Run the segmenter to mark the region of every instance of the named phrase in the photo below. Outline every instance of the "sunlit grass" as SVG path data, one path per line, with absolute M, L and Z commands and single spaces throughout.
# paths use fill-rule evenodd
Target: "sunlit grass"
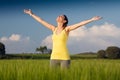
M 68 69 L 62 69 L 62 70 L 59 68 L 54 69 L 50 69 L 49 64 L 49 60 L 0 60 L 0 80 L 120 80 L 120 60 L 113 60 L 95 59 L 79 59 L 75 60 L 72 60 L 71 63 L 71 67 Z

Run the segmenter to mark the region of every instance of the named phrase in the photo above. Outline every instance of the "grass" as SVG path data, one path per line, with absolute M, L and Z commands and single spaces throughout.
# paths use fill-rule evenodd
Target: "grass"
M 35 59 L 36 60 L 28 59 L 18 59 L 16 60 L 0 60 L 0 80 L 120 80 L 120 60 L 116 60 L 100 59 L 75 59 L 71 60 L 71 67 L 68 69 L 62 70 L 58 68 L 52 69 L 50 69 L 49 64 L 49 60 L 47 59 L 43 59 L 39 60 Z

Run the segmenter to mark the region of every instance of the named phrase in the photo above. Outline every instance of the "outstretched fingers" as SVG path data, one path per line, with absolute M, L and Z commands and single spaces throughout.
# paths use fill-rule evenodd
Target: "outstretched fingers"
M 32 14 L 32 10 L 30 9 L 24 9 L 24 13 L 29 14 L 29 15 Z
M 94 20 L 94 21 L 102 19 L 102 17 L 100 16 L 96 16 L 91 19 Z

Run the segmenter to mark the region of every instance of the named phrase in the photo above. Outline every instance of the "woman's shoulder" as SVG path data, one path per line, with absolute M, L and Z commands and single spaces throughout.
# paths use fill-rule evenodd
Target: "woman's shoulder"
M 67 35 L 69 35 L 69 29 L 66 27 L 64 30 Z
M 69 27 L 68 25 L 65 29 L 66 32 L 69 32 Z
M 54 32 L 55 32 L 57 28 L 56 27 L 51 31 Z

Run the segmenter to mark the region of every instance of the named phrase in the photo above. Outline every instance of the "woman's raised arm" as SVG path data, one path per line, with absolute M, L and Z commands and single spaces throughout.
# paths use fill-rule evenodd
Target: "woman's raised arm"
M 100 20 L 102 17 L 98 16 L 96 16 L 92 18 L 78 23 L 73 25 L 71 25 L 67 27 L 66 28 L 67 32 L 68 31 L 74 30 L 82 26 L 94 21 Z
M 37 21 L 49 29 L 53 31 L 54 31 L 55 27 L 54 25 L 50 24 L 42 19 L 38 16 L 34 14 L 33 13 L 31 9 L 26 10 L 28 9 L 24 9 L 24 13 L 28 14 L 32 17 Z

